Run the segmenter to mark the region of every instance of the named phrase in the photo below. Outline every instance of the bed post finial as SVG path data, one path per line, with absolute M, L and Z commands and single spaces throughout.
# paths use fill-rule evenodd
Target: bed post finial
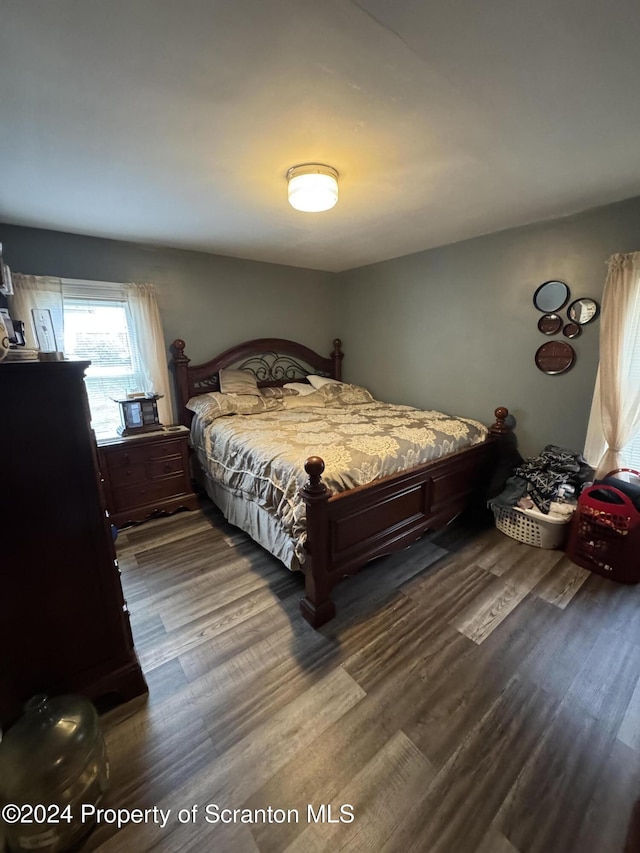
M 331 358 L 333 363 L 333 378 L 337 380 L 341 380 L 341 364 L 344 354 L 341 349 L 342 340 L 336 337 L 333 342 L 334 349 L 331 354 Z
M 186 345 L 185 341 L 181 339 L 175 339 L 170 347 L 171 352 L 173 361 L 181 361 L 186 360 L 187 362 L 191 361 L 186 356 L 184 352 Z
M 189 390 L 188 367 L 190 360 L 184 352 L 186 346 L 185 341 L 181 339 L 175 339 L 170 347 L 171 355 L 170 367 L 174 375 L 175 379 L 176 400 L 178 408 L 178 418 L 180 423 L 185 426 L 189 427 L 191 422 L 191 413 L 185 408 L 190 395 Z
M 329 491 L 326 485 L 322 481 L 322 474 L 325 468 L 325 464 L 322 458 L 317 456 L 311 456 L 305 461 L 304 468 L 310 478 L 301 490 L 301 494 L 305 500 L 312 500 L 329 496 Z
M 489 432 L 495 435 L 503 435 L 511 432 L 511 427 L 504 422 L 509 415 L 509 410 L 505 407 L 497 407 L 494 412 L 496 419 L 495 423 L 489 428 Z

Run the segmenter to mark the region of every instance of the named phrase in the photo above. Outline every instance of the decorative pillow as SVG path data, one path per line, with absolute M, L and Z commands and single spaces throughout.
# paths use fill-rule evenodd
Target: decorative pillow
M 342 382 L 329 378 L 317 375 L 308 375 L 306 378 L 313 388 L 317 390 L 325 385 L 334 384 L 343 384 Z
M 262 395 L 267 398 L 281 399 L 285 397 L 289 397 L 298 395 L 298 391 L 294 389 L 276 386 L 277 387 L 265 387 L 260 389 Z
M 320 393 L 316 392 L 312 392 L 311 394 L 298 395 L 294 397 L 285 397 L 282 402 L 285 410 L 308 407 L 322 407 L 326 405 L 326 401 Z
M 314 388 L 309 384 L 301 382 L 296 382 L 294 383 L 288 383 L 283 386 L 283 388 L 296 390 L 300 395 L 308 395 L 314 393 Z
M 234 395 L 217 392 L 211 392 L 188 399 L 186 407 L 201 417 L 206 424 L 210 423 L 217 418 L 229 415 L 238 414 L 249 415 L 283 408 L 283 401 L 276 399 L 267 399 L 261 396 L 246 395 Z
M 252 395 L 259 396 L 261 392 L 258 387 L 254 374 L 247 370 L 221 369 L 219 372 L 220 392 L 227 394 Z
M 373 396 L 365 387 L 344 383 L 339 384 L 328 384 L 324 386 L 316 392 L 324 401 L 326 406 L 345 406 L 357 404 L 363 404 L 375 402 Z

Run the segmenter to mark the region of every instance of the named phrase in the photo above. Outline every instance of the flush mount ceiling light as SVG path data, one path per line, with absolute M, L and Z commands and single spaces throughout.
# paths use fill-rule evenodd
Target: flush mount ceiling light
M 338 171 L 332 167 L 322 164 L 308 163 L 291 167 L 287 172 L 288 188 L 288 199 L 291 206 L 298 210 L 306 212 L 318 212 L 327 210 L 333 207 L 338 199 Z

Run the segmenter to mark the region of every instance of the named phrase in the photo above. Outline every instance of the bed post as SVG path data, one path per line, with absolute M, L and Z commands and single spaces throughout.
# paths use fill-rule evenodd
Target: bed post
M 174 375 L 176 387 L 179 422 L 183 425 L 189 427 L 191 419 L 189 411 L 185 408 L 190 395 L 189 392 L 188 367 L 190 360 L 184 353 L 186 345 L 184 341 L 180 339 L 175 339 L 170 347 L 171 355 L 170 367 Z
M 331 358 L 333 363 L 333 378 L 337 380 L 341 380 L 341 363 L 344 356 L 343 352 L 341 350 L 341 340 L 337 338 L 333 340 L 334 349 L 331 354 Z
M 506 424 L 506 419 L 510 413 L 506 407 L 497 407 L 494 412 L 496 419 L 495 423 L 489 428 L 489 432 L 494 435 L 500 436 L 503 435 L 510 434 L 512 431 L 510 426 Z
M 328 570 L 328 560 L 329 536 L 327 514 L 327 503 L 330 496 L 330 491 L 321 479 L 325 466 L 321 457 L 313 456 L 306 460 L 304 467 L 309 479 L 300 492 L 306 506 L 307 528 L 307 541 L 306 546 L 307 558 L 303 567 L 305 574 L 305 596 L 299 604 L 304 617 L 314 628 L 318 628 L 330 620 L 335 616 L 335 606 L 330 597 L 332 585 Z

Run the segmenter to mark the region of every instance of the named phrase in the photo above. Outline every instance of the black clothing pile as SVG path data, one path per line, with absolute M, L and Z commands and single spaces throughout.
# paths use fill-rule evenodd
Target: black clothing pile
M 558 499 L 563 487 L 570 486 L 578 494 L 584 483 L 592 481 L 594 472 L 582 455 L 555 445 L 547 445 L 539 455 L 528 459 L 515 469 L 512 476 L 508 479 L 504 490 L 496 497 L 489 501 L 489 507 L 509 508 L 516 505 L 521 498 L 530 497 L 541 512 L 548 514 L 551 503 Z

